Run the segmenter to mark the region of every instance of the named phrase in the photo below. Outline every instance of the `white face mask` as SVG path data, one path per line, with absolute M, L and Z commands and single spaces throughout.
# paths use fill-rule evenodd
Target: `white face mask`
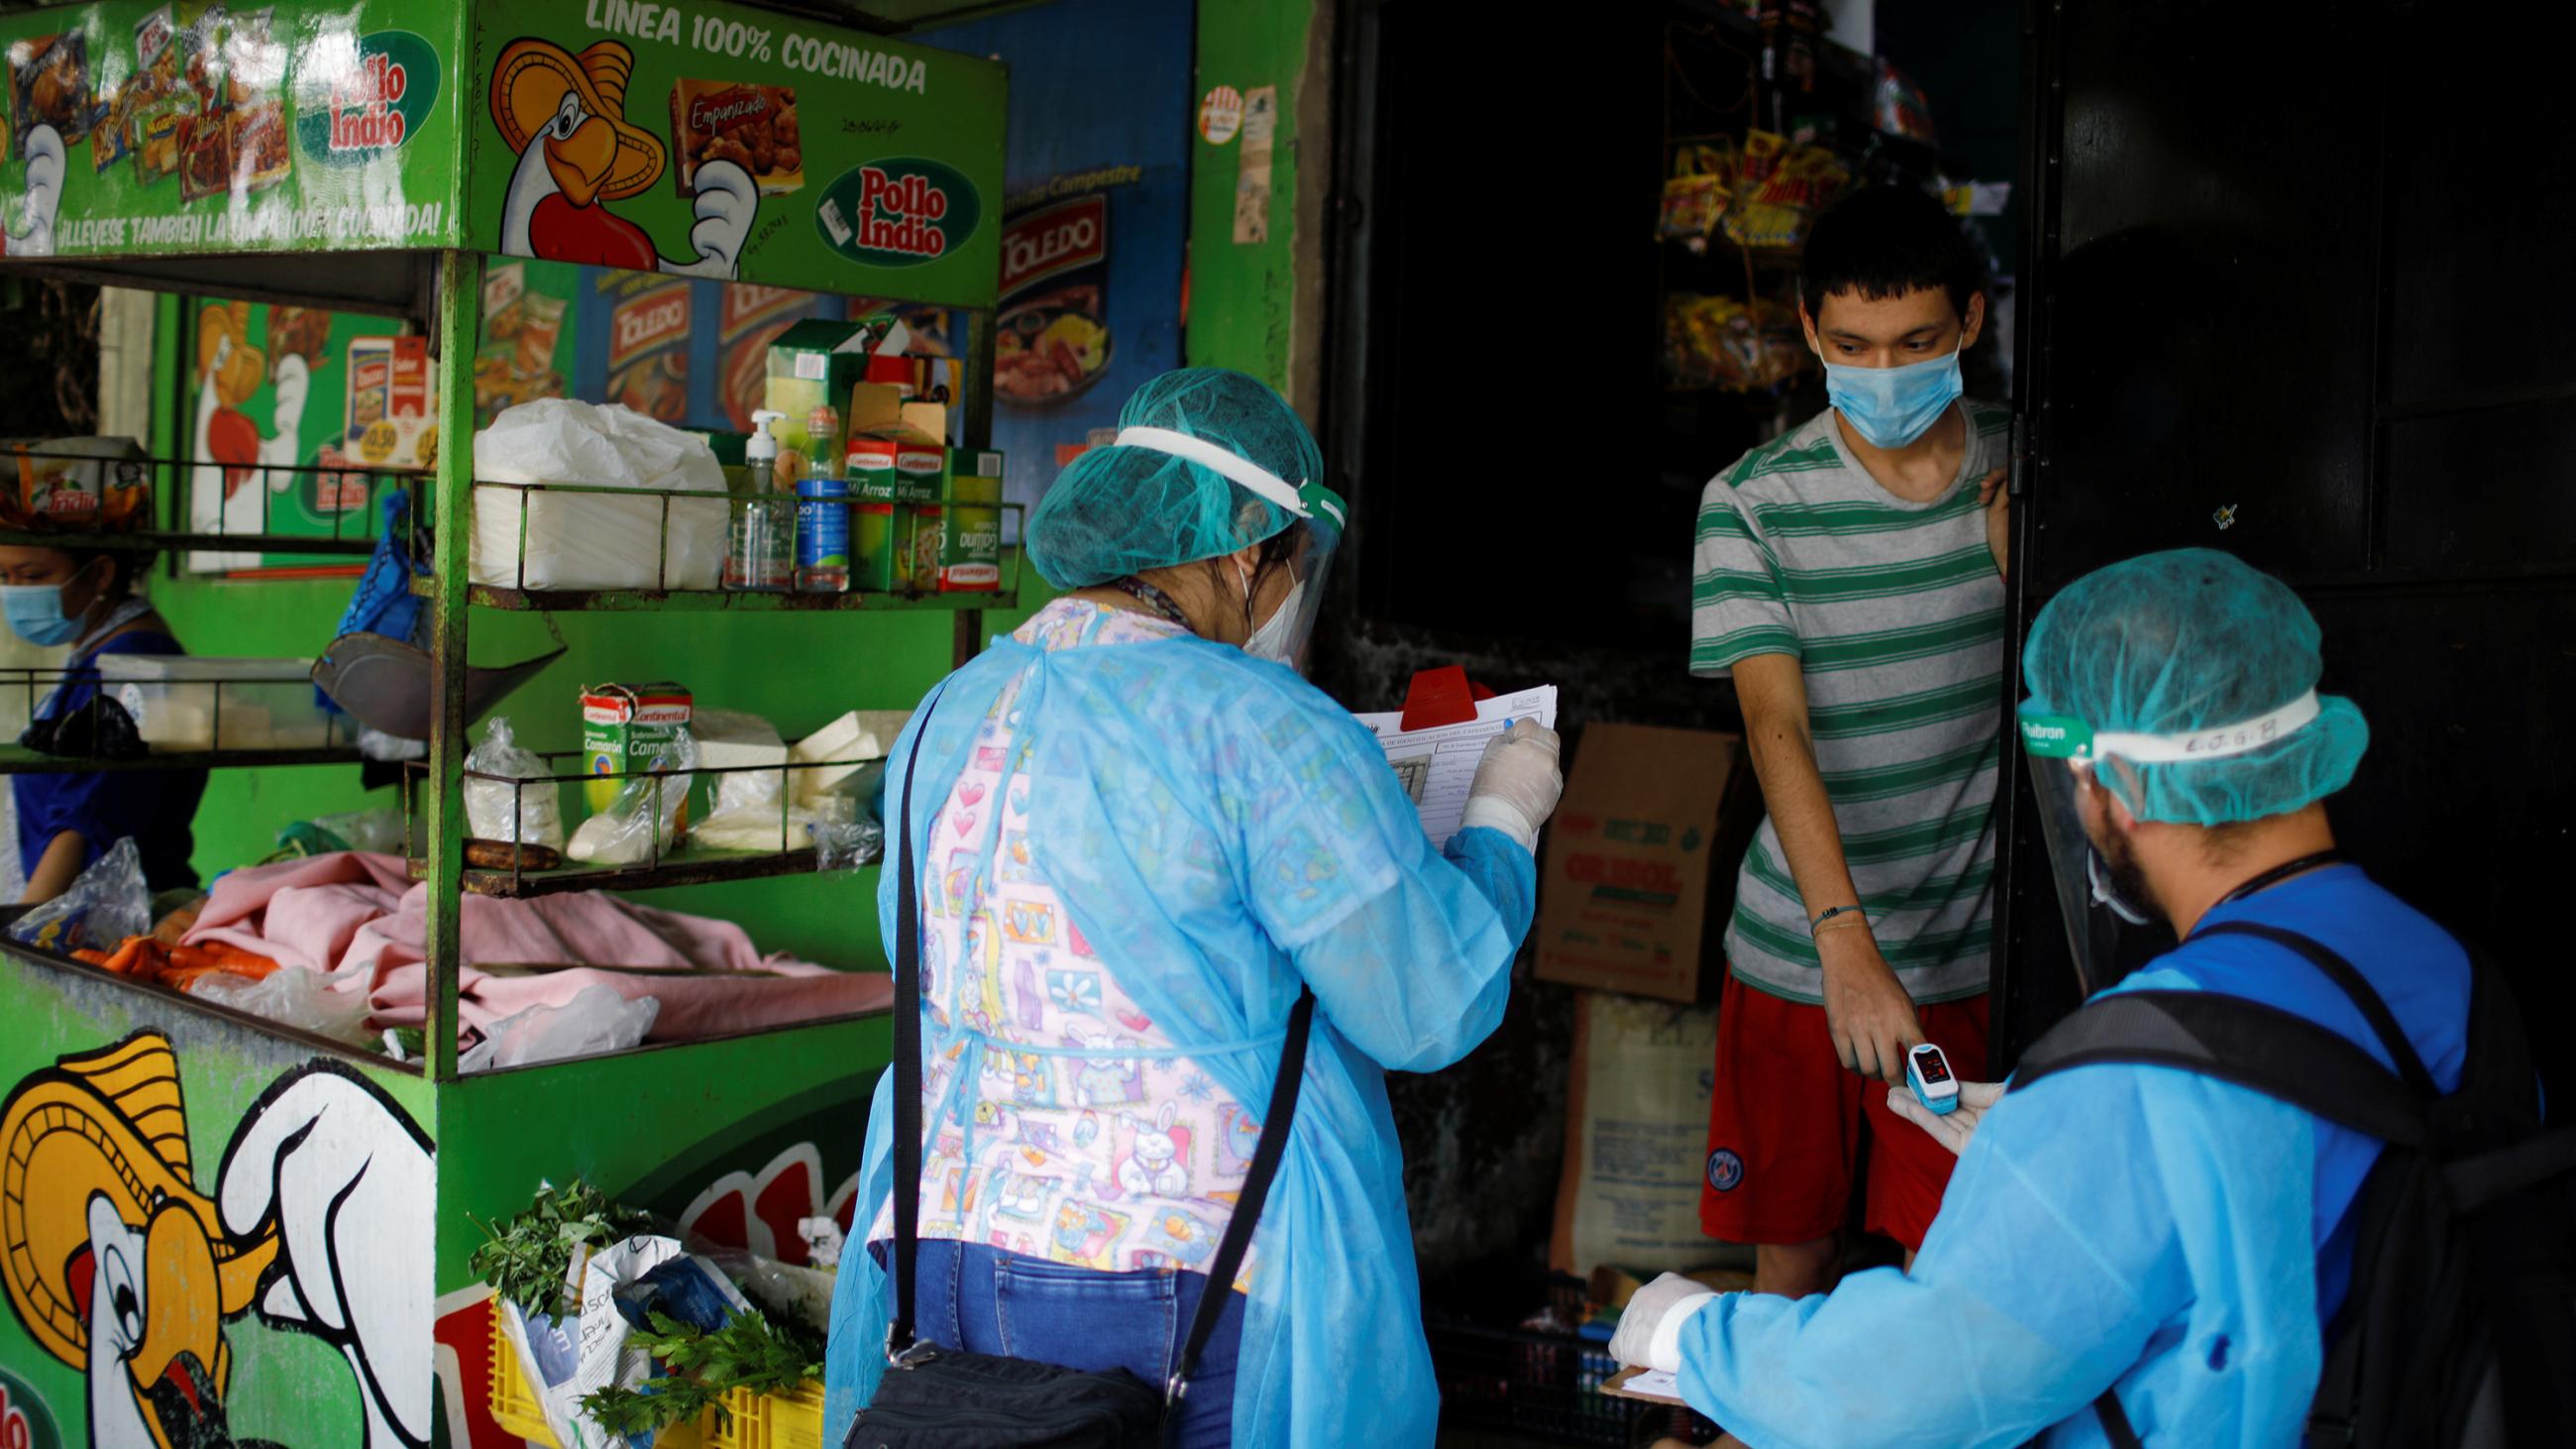
M 1253 633 L 1242 648 L 1252 657 L 1293 666 L 1293 631 L 1301 610 L 1305 583 L 1299 579 L 1279 606 Z M 1238 575 L 1244 584 L 1248 611 L 1251 607 L 1254 591 L 1254 581 L 1237 560 Z

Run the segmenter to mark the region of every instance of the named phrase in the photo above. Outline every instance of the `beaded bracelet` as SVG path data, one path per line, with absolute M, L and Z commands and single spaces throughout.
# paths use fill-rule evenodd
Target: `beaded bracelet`
M 1857 904 L 1830 907 L 1811 922 L 1811 936 L 1827 928 L 1828 924 L 1846 916 L 1858 919 L 1863 909 Z

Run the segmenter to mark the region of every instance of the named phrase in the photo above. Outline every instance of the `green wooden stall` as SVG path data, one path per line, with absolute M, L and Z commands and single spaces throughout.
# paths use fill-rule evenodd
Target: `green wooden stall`
M 788 596 L 664 590 L 531 593 L 468 583 L 475 345 L 488 260 L 538 256 L 957 308 L 969 315 L 966 375 L 987 376 L 998 259 L 1006 78 L 1000 65 L 721 0 L 340 0 L 244 4 L 107 2 L 0 15 L 11 73 L 0 133 L 0 266 L 121 286 L 383 316 L 426 338 L 437 390 L 434 472 L 375 484 L 412 487 L 434 566 L 426 596 L 443 694 L 419 786 L 416 877 L 427 883 L 428 1060 L 406 1064 L 9 943 L 0 955 L 0 1260 L 0 1444 L 391 1446 L 517 1443 L 491 1421 L 489 1297 L 464 1266 L 485 1222 L 521 1209 L 539 1182 L 582 1176 L 632 1204 L 737 1231 L 793 1261 L 795 1219 L 842 1210 L 890 1029 L 882 1013 L 464 1076 L 457 1071 L 460 912 L 465 896 L 603 888 L 745 923 L 762 945 L 847 967 L 880 968 L 872 870 L 821 876 L 810 853 L 678 855 L 647 866 L 518 875 L 465 868 L 463 661 L 521 657 L 550 617 L 572 653 L 528 692 L 566 722 L 573 676 L 692 679 L 702 701 L 769 714 L 792 736 L 852 707 L 903 707 L 1022 603 L 1002 594 Z M 355 801 L 346 739 L 314 746 L 159 754 L 132 767 L 216 770 L 199 822 L 201 870 L 248 863 L 274 824 Z M 347 597 L 348 584 L 170 580 L 154 596 L 196 654 L 311 654 Z M 155 425 L 153 526 L 101 546 L 284 552 L 354 561 L 373 545 L 363 525 L 334 540 L 209 530 L 181 509 L 185 471 L 165 406 Z M 801 154 L 736 164 L 678 134 L 692 100 L 735 87 L 801 108 Z M 0 770 L 87 768 L 4 747 Z M 980 387 L 965 419 L 970 443 L 990 436 Z M 63 544 L 63 533 L 0 532 L 0 541 Z

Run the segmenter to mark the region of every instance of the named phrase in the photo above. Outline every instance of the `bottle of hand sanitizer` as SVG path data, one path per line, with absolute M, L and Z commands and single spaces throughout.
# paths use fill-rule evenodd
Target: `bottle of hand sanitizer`
M 790 588 L 794 574 L 792 534 L 794 506 L 778 487 L 774 476 L 778 445 L 768 426 L 786 415 L 764 409 L 753 414 L 754 431 L 745 443 L 746 495 L 734 499 L 723 584 L 729 590 L 783 592 Z

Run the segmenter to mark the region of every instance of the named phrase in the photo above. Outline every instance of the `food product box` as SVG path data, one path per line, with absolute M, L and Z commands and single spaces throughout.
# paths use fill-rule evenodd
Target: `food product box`
M 685 199 L 695 195 L 698 169 L 710 161 L 729 160 L 749 171 L 761 195 L 787 194 L 802 188 L 804 181 L 796 92 L 788 87 L 723 80 L 679 79 L 670 92 L 671 133 L 677 149 L 672 170 L 677 194 Z
M 227 118 L 234 190 L 244 194 L 269 189 L 287 178 L 291 171 L 291 150 L 282 102 L 271 99 L 232 111 Z
M 1582 730 L 1560 805 L 1546 837 L 1538 922 L 1533 934 L 1538 978 L 1576 986 L 1687 1003 L 1714 1000 L 1734 872 L 1760 814 L 1760 799 L 1739 735 L 1595 722 Z
M 347 412 L 350 446 L 357 460 L 372 468 L 399 469 L 426 468 L 434 462 L 435 421 L 431 407 L 426 339 L 418 336 L 353 338 L 348 345 Z
M 944 500 L 940 504 L 917 507 L 919 526 L 928 537 L 931 567 L 929 588 L 941 593 L 998 591 L 1000 578 L 1001 508 L 971 505 L 997 505 L 1003 500 L 1004 454 L 985 450 L 957 455 Z
M 693 700 L 685 685 L 665 681 L 636 684 L 609 683 L 585 688 L 581 696 L 585 769 L 596 777 L 653 770 L 671 757 L 689 733 Z M 626 783 L 615 779 L 594 779 L 585 786 L 585 798 L 594 814 L 609 809 Z M 685 808 L 681 828 L 685 831 Z
M 226 114 L 201 111 L 189 119 L 182 145 L 181 191 L 183 200 L 191 202 L 228 193 L 232 178 L 233 165 Z
M 131 438 L 83 438 L 20 441 L 2 445 L 6 450 L 4 466 L 14 464 L 14 481 L 0 491 L 0 525 L 90 529 L 119 526 L 149 506 L 149 472 L 138 444 Z
M 805 477 L 811 457 L 838 458 L 844 453 L 841 437 L 814 439 L 807 423 L 816 407 L 847 396 L 849 388 L 864 376 L 868 341 L 867 329 L 858 323 L 813 319 L 790 326 L 770 344 L 763 406 L 784 416 L 770 428 L 780 447 L 777 466 L 781 479 L 790 484 Z
M 852 486 L 852 588 L 885 592 L 926 592 L 936 589 L 939 573 L 938 505 L 946 493 L 949 451 L 945 443 L 949 412 L 943 404 L 906 400 L 904 385 L 863 382 L 851 389 L 846 417 L 850 441 L 844 464 Z

